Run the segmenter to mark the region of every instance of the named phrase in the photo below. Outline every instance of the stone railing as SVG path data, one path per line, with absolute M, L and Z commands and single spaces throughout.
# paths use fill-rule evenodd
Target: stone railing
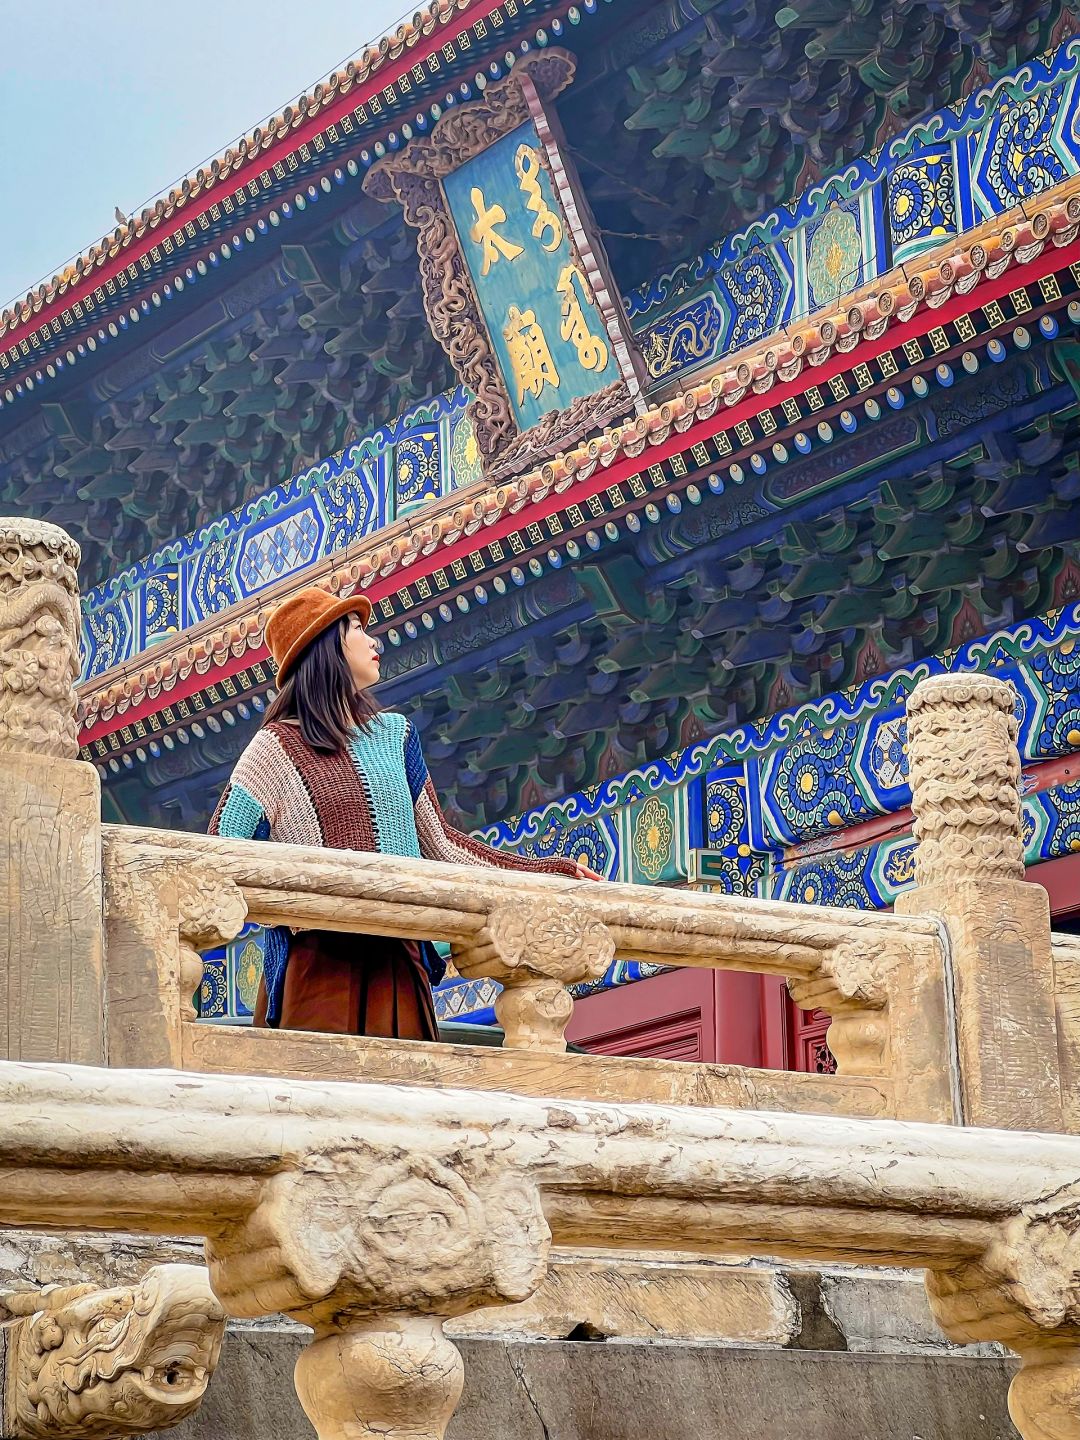
M 321 1440 L 441 1440 L 462 1388 L 462 1360 L 442 1330 L 445 1319 L 526 1299 L 545 1278 L 551 1245 L 727 1255 L 757 1253 L 924 1269 L 933 1311 L 950 1337 L 1004 1342 L 1021 1356 L 1009 1408 L 1025 1440 L 1055 1440 L 1075 1434 L 1080 1388 L 1080 1257 L 1077 1247 L 1080 1139 L 832 1117 L 815 1118 L 689 1107 L 599 1104 L 413 1087 L 93 1070 L 71 1066 L 0 1064 L 0 1225 L 203 1236 L 213 1294 L 231 1317 L 292 1316 L 316 1332 L 295 1368 L 298 1396 Z M 175 1366 L 175 1316 L 139 1316 L 121 1354 L 87 1353 L 83 1337 L 92 1296 L 55 1306 L 19 1345 L 20 1362 L 8 1376 L 9 1415 L 15 1435 L 69 1437 L 134 1433 L 175 1418 L 149 1354 Z M 188 1399 L 204 1380 L 221 1329 L 204 1290 L 188 1285 L 204 1312 Z M 77 1376 L 82 1414 L 95 1416 L 101 1428 L 81 1428 L 62 1407 Z M 49 1354 L 73 1361 L 66 1378 Z
M 445 865 L 373 855 L 108 827 L 104 831 L 106 927 L 105 1044 L 111 1065 L 160 1065 L 217 1072 L 402 1080 L 410 1077 L 546 1094 L 756 1105 L 950 1121 L 959 1116 L 951 1068 L 939 925 L 931 919 L 815 910 L 791 905 Z M 205 1026 L 195 1023 L 189 999 L 200 981 L 197 945 L 219 943 L 238 933 L 245 920 L 448 940 L 459 972 L 496 978 L 505 986 L 496 1007 L 506 1033 L 504 1051 L 479 1051 L 339 1036 Z M 830 1034 L 843 1070 L 838 1078 L 566 1055 L 563 1033 L 573 1008 L 569 985 L 602 975 L 615 957 L 788 976 L 795 994 L 837 1015 Z
M 439 1440 L 461 1389 L 460 1362 L 442 1320 L 530 1296 L 545 1274 L 549 1245 L 746 1254 L 925 1268 L 936 1316 L 953 1338 L 1003 1341 L 1022 1357 L 1010 1404 L 1025 1440 L 1073 1435 L 1080 1392 L 1077 1226 L 1080 1142 L 1058 1132 L 1080 1129 L 1080 945 L 1051 935 L 1046 893 L 1023 880 L 1016 725 L 1010 688 L 982 677 L 938 677 L 917 688 L 907 707 L 919 883 L 891 916 L 440 866 L 414 861 L 101 826 L 97 771 L 75 759 L 76 547 L 61 531 L 28 522 L 0 522 L 0 773 L 8 819 L 0 844 L 0 876 L 7 898 L 0 982 L 7 1001 L 0 1034 L 0 1225 L 205 1237 L 213 1302 L 197 1277 L 157 1278 L 141 1290 L 3 1297 L 9 1331 L 5 1421 L 19 1437 L 142 1433 L 188 1413 L 215 1364 L 222 1316 L 291 1315 L 316 1329 L 296 1371 L 299 1397 L 323 1440 L 376 1436 Z M 198 1026 L 190 1000 L 201 975 L 200 950 L 234 936 L 247 920 L 450 940 L 460 972 L 501 981 L 505 1050 Z M 571 984 L 602 973 L 614 956 L 785 975 L 799 1004 L 829 1009 L 839 1074 L 825 1077 L 565 1054 Z M 991 1138 L 959 1126 L 1001 1126 Z
M 939 676 L 918 686 L 907 706 L 918 884 L 889 915 L 463 868 L 382 856 L 296 848 L 101 825 L 98 773 L 76 759 L 77 547 L 62 531 L 32 522 L 0 522 L 0 772 L 10 819 L 0 856 L 11 912 L 0 964 L 8 1004 L 0 1058 L 314 1077 L 426 1082 L 599 1100 L 617 1098 L 870 1115 L 1059 1132 L 1080 1127 L 1075 1085 L 1080 1023 L 1072 998 L 1070 949 L 1053 950 L 1046 893 L 1024 881 L 1013 694 L 1008 686 L 982 676 Z M 501 981 L 505 1050 L 471 1050 L 349 1037 L 197 1026 L 191 1001 L 202 974 L 199 951 L 237 935 L 245 920 L 449 940 L 459 972 Z M 832 1014 L 829 1043 L 839 1063 L 834 1078 L 564 1054 L 573 983 L 601 975 L 613 957 L 784 975 L 798 1004 Z

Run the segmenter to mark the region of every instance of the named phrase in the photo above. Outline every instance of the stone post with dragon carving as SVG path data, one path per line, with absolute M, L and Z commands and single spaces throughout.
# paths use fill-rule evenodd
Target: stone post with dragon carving
M 0 1017 L 0 1059 L 103 1064 L 106 1056 L 102 931 L 100 785 L 95 767 L 79 761 L 75 686 L 79 671 L 80 620 L 77 572 L 79 547 L 62 529 L 30 519 L 0 519 L 0 812 L 3 816 L 0 851 L 0 992 L 8 998 Z
M 1025 878 L 1015 693 L 1011 685 L 984 675 L 939 675 L 917 685 L 907 706 L 908 747 L 916 848 L 915 889 L 898 897 L 897 913 L 937 915 L 946 927 L 948 944 L 947 980 L 953 1012 L 954 1055 L 961 1124 L 1057 1132 L 1064 1128 L 1048 893 Z

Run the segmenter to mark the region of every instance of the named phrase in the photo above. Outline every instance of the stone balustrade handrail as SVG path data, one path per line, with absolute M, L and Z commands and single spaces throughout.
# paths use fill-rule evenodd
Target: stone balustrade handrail
M 543 897 L 555 904 L 571 899 L 607 928 L 614 942 L 616 958 L 651 960 L 710 968 L 732 968 L 787 976 L 816 974 L 822 955 L 848 943 L 853 935 L 879 938 L 884 947 L 905 937 L 939 938 L 939 925 L 927 917 L 822 907 L 621 883 L 583 881 L 557 876 L 476 867 L 370 853 L 274 844 L 105 824 L 102 839 L 107 846 L 152 846 L 186 860 L 209 861 L 217 875 L 241 887 L 251 919 L 260 923 L 362 931 L 470 945 L 483 930 L 490 913 L 509 899 Z
M 196 1018 L 190 1000 L 202 982 L 200 951 L 234 937 L 248 918 L 259 923 L 449 941 L 459 974 L 501 983 L 495 1006 L 508 1050 L 566 1054 L 565 1030 L 574 1007 L 571 986 L 601 978 L 616 958 L 784 976 L 800 1004 L 828 1009 L 834 1018 L 829 1037 L 845 1076 L 873 1080 L 888 1113 L 935 1120 L 960 1119 L 955 1068 L 951 1061 L 942 926 L 928 915 L 897 916 L 434 862 L 374 854 L 108 826 L 102 828 L 105 877 L 107 963 L 118 996 L 138 984 L 137 973 L 154 964 L 166 976 L 162 955 L 179 944 L 173 1051 L 152 1058 L 186 1067 L 194 1052 L 205 1049 L 178 1022 Z M 339 1037 L 324 1037 L 325 1059 L 347 1077 L 357 1074 L 353 1057 Z M 125 937 L 142 931 L 141 960 L 124 972 Z M 122 1064 L 145 1064 L 151 1058 L 145 1049 L 115 1051 Z M 175 912 L 167 910 L 170 875 L 178 888 Z M 208 1068 L 233 1067 L 233 1058 L 214 1054 Z M 848 1103 L 858 1106 L 868 1097 L 851 1092 Z
M 1070 1432 L 1042 1428 L 1055 1406 L 1070 1414 L 1080 1385 L 1080 1205 L 1080 1139 L 849 1119 L 635 1105 L 612 1106 L 459 1091 L 5 1063 L 0 1064 L 0 1225 L 203 1235 L 214 1291 L 229 1313 L 242 1318 L 284 1312 L 315 1326 L 316 1340 L 297 1366 L 298 1392 L 322 1440 L 377 1432 L 393 1393 L 388 1433 L 441 1437 L 460 1388 L 460 1360 L 442 1333 L 442 1320 L 478 1307 L 522 1300 L 546 1272 L 550 1244 L 769 1254 L 926 1268 L 935 1313 L 951 1336 L 1009 1343 L 1026 1363 L 1013 1387 L 1013 1415 L 1027 1439 Z

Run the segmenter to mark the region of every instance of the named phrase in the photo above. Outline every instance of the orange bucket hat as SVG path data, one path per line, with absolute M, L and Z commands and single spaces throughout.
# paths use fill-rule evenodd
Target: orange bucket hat
M 345 597 L 336 597 L 320 587 L 311 586 L 300 590 L 279 605 L 266 623 L 265 638 L 277 668 L 279 682 L 284 679 L 307 646 L 332 624 L 349 613 L 357 612 L 366 628 L 372 613 L 371 603 L 366 597 L 355 592 Z

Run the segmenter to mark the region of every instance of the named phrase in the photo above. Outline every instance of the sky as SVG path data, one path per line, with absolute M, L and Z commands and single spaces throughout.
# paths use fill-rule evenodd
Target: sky
M 0 0 L 0 308 L 49 276 L 115 226 L 114 206 L 129 214 L 275 112 L 418 7 L 403 0 L 29 0 Z

